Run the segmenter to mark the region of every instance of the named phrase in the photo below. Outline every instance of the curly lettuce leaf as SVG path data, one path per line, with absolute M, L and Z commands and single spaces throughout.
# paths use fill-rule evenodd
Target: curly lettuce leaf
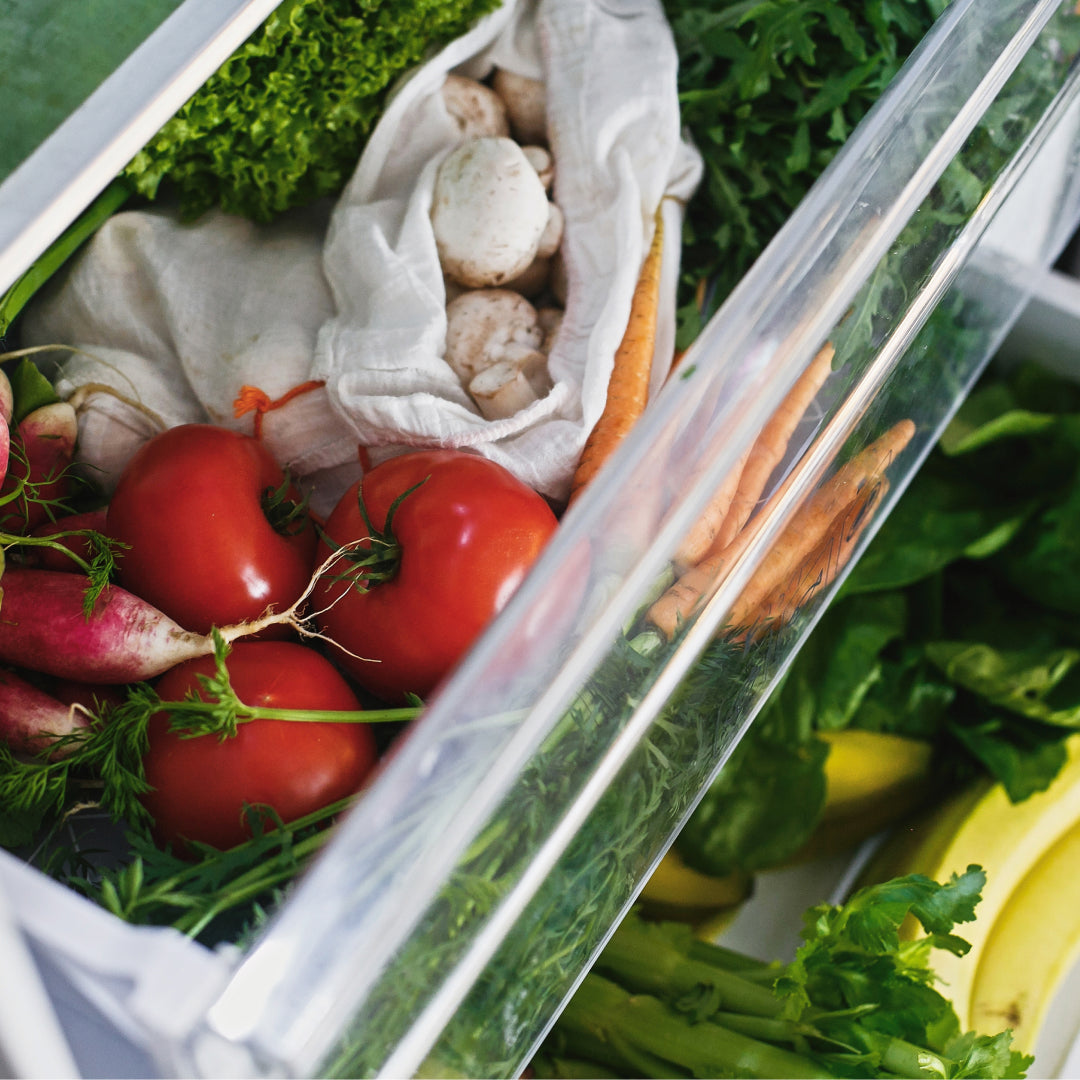
M 143 196 L 155 198 L 164 183 L 177 195 L 183 214 L 193 217 L 215 206 L 257 221 L 267 221 L 285 211 L 339 192 L 350 175 L 395 81 L 427 56 L 432 48 L 463 34 L 478 18 L 499 6 L 499 0 L 284 0 L 263 25 L 137 154 L 123 172 Z

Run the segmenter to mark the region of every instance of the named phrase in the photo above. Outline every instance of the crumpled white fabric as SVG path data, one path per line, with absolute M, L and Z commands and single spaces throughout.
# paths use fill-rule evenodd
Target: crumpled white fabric
M 562 499 L 584 441 L 603 408 L 613 357 L 626 324 L 633 289 L 651 231 L 653 210 L 663 201 L 665 250 L 654 386 L 663 380 L 673 351 L 675 295 L 683 206 L 701 178 L 700 157 L 681 134 L 676 88 L 677 54 L 659 0 L 509 0 L 398 86 L 336 205 L 293 213 L 265 227 L 215 212 L 183 225 L 164 209 L 118 213 L 100 230 L 59 287 L 24 315 L 24 343 L 76 345 L 80 350 L 62 362 L 57 390 L 80 405 L 80 453 L 108 486 L 132 451 L 159 427 L 203 419 L 250 431 L 252 416 L 233 417 L 233 403 L 242 385 L 256 386 L 272 400 L 309 381 L 323 382 L 263 416 L 261 433 L 280 462 L 310 481 L 326 506 L 359 474 L 362 457 L 373 463 L 414 446 L 468 447 L 499 462 L 546 496 Z M 443 358 L 446 294 L 428 214 L 435 170 L 461 137 L 438 92 L 449 70 L 483 78 L 495 65 L 545 80 L 551 149 L 556 163 L 555 199 L 565 215 L 563 250 L 569 286 L 565 318 L 548 360 L 554 386 L 546 397 L 507 420 L 484 420 Z

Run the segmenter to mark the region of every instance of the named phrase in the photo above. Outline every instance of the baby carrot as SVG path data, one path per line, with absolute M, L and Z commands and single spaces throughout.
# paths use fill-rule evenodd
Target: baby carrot
M 769 595 L 780 588 L 807 553 L 814 551 L 846 508 L 857 500 L 868 484 L 877 484 L 886 469 L 912 438 L 915 428 L 911 420 L 902 420 L 840 467 L 832 477 L 818 488 L 795 514 L 760 563 L 737 601 L 738 610 L 751 612 Z M 743 529 L 727 547 L 706 557 L 683 574 L 650 608 L 648 620 L 670 638 L 704 595 L 741 554 L 758 530 L 751 527 Z M 767 519 L 767 508 L 786 491 L 786 485 L 773 496 L 758 518 Z
M 752 445 L 740 457 L 713 494 L 704 510 L 683 538 L 673 558 L 676 570 L 680 571 L 699 562 L 714 550 L 720 550 L 717 538 L 727 516 L 740 483 L 741 476 L 753 449 Z
M 863 488 L 858 497 L 841 512 L 824 538 L 800 561 L 791 575 L 777 590 L 761 599 L 755 609 L 751 610 L 744 606 L 742 595 L 737 599 L 729 615 L 729 625 L 745 628 L 746 635 L 785 624 L 821 590 L 829 586 L 849 561 L 855 546 L 889 489 L 889 479 L 882 477 Z
M 678 571 L 728 546 L 742 528 L 755 508 L 769 478 L 787 450 L 790 438 L 830 372 L 835 349 L 827 342 L 798 379 L 760 433 L 716 491 L 700 517 L 684 538 L 673 560 Z
M 643 412 L 647 402 L 656 337 L 663 241 L 662 211 L 658 208 L 654 218 L 654 233 L 633 294 L 628 324 L 615 356 L 608 387 L 605 408 L 588 437 L 572 479 L 569 498 L 572 502 L 591 480 Z
M 753 445 L 730 505 L 730 509 L 716 536 L 715 544 L 719 548 L 726 546 L 742 528 L 755 508 L 769 478 L 785 454 L 791 437 L 831 370 L 835 349 L 827 342 L 818 352 L 759 434 Z

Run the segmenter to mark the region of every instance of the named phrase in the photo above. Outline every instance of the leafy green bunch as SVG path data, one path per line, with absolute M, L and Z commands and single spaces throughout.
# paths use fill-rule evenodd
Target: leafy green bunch
M 1080 729 L 1080 552 L 1080 385 L 1040 368 L 1026 364 L 991 371 L 969 396 L 811 634 L 778 687 L 675 843 L 693 866 L 710 873 L 763 869 L 788 859 L 805 843 L 821 817 L 827 749 L 818 732 L 852 729 L 893 733 L 931 742 L 937 783 L 943 792 L 986 773 L 1002 784 L 1015 802 L 1046 788 L 1065 761 L 1064 739 Z
M 498 6 L 498 0 L 284 0 L 255 35 L 251 36 L 128 164 L 123 174 L 141 194 L 153 198 L 164 181 L 178 194 L 183 212 L 191 218 L 214 206 L 264 222 L 286 210 L 338 192 L 348 178 L 396 80 L 426 57 L 430 49 L 463 34 L 477 18 Z
M 692 296 L 701 282 L 709 282 L 710 296 L 704 307 L 694 298 L 682 307 L 682 344 L 688 343 L 777 232 L 888 84 L 944 6 L 939 0 L 878 0 L 872 3 L 837 4 L 834 0 L 732 0 L 706 5 L 697 0 L 663 0 L 680 56 L 679 89 L 682 118 L 706 162 L 703 186 L 691 205 L 684 241 L 683 275 Z

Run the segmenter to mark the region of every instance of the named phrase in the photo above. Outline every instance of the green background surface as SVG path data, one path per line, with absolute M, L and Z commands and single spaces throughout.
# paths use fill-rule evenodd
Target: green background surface
M 183 1 L 179 0 L 0 0 L 0 182 L 4 179 L 95 90 Z

